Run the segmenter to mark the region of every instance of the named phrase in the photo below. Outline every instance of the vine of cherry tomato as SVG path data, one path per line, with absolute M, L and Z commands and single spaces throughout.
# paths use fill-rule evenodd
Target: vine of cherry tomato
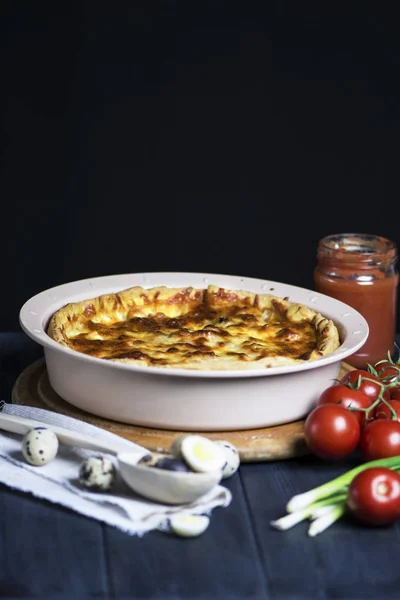
M 357 389 L 369 397 L 373 401 L 377 399 L 382 387 L 382 382 L 379 377 L 372 374 L 366 370 L 356 369 L 355 370 L 349 371 L 342 376 L 340 381 L 344 384 L 347 385 L 353 389 Z
M 393 383 L 399 379 L 400 370 L 400 366 L 387 360 L 377 363 L 375 368 L 377 372 L 380 379 L 386 383 Z M 396 390 L 400 390 L 400 382 L 396 386 L 391 387 L 391 394 Z
M 325 389 L 320 395 L 317 401 L 317 406 L 330 403 L 340 405 L 346 408 L 353 409 L 366 409 L 370 407 L 373 402 L 371 398 L 361 391 L 354 389 L 343 384 L 336 384 Z M 357 418 L 360 425 L 365 425 L 365 413 L 361 410 L 353 410 L 353 413 Z
M 305 440 L 310 452 L 325 460 L 340 460 L 358 449 L 365 461 L 400 456 L 400 364 L 392 362 L 389 358 L 367 367 L 369 369 L 355 369 L 346 373 L 334 384 L 324 389 L 317 400 L 315 408 L 307 416 L 304 427 Z
M 397 420 L 400 421 L 400 399 L 393 398 L 386 403 L 379 403 L 374 412 L 374 419 L 378 419 L 382 418 L 387 419 L 392 419 L 393 415 L 392 410 L 391 412 L 390 407 L 395 411 L 397 416 Z

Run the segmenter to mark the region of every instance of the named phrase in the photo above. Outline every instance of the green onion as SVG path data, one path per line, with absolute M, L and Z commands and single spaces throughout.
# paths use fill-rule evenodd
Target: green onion
M 396 470 L 400 470 L 400 456 L 393 457 L 375 460 L 363 464 L 324 484 L 304 493 L 293 496 L 286 506 L 287 512 L 295 512 L 311 505 L 323 499 L 346 492 L 349 484 L 358 473 L 372 467 L 378 466 L 390 468 Z
M 290 528 L 311 516 L 312 512 L 308 507 L 303 509 L 296 512 L 290 513 L 276 520 L 271 521 L 270 524 L 273 527 L 282 531 Z
M 270 523 L 273 527 L 280 530 L 284 530 L 288 529 L 307 518 L 316 518 L 329 511 L 339 502 L 344 502 L 346 498 L 346 495 L 339 495 L 341 496 L 330 498 L 332 497 L 310 504 L 310 505 L 295 512 L 292 512 Z
M 313 521 L 308 530 L 308 535 L 312 538 L 326 529 L 343 515 L 346 509 L 346 503 L 342 502 L 341 504 L 332 505 L 327 513 L 322 515 Z
M 282 531 L 290 528 L 308 518 L 312 522 L 308 530 L 308 536 L 313 537 L 326 529 L 345 514 L 348 489 L 351 482 L 357 474 L 369 468 L 378 466 L 388 468 L 400 472 L 400 456 L 375 460 L 365 463 L 322 485 L 301 494 L 293 496 L 286 506 L 288 514 L 276 520 L 270 522 L 271 526 Z
M 310 520 L 314 520 L 319 518 L 324 515 L 332 511 L 332 509 L 337 505 L 335 504 L 328 504 L 328 505 L 315 508 L 310 517 Z M 289 513 L 290 515 L 294 514 L 298 514 L 296 513 Z

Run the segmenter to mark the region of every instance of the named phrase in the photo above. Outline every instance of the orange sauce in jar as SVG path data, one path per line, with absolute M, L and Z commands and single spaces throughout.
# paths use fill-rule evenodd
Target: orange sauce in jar
M 368 364 L 374 364 L 380 360 L 387 358 L 389 351 L 392 356 L 395 350 L 397 303 L 397 289 L 399 278 L 397 270 L 397 249 L 395 243 L 386 238 L 370 234 L 335 234 L 319 240 L 317 252 L 317 265 L 314 270 L 314 283 L 316 291 L 338 299 L 361 313 L 369 324 L 369 335 L 364 345 L 357 352 L 345 359 L 347 363 L 356 368 L 365 369 Z

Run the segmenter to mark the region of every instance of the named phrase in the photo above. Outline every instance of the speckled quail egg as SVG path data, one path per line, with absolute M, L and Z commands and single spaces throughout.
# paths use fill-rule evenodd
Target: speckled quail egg
M 156 454 L 145 454 L 138 462 L 138 464 L 141 465 L 152 467 L 154 467 L 159 459 L 159 456 Z
M 200 515 L 178 514 L 180 513 L 170 516 L 170 526 L 172 531 L 178 535 L 184 537 L 193 537 L 202 534 L 207 528 L 210 522 L 210 518 L 205 515 Z
M 82 485 L 97 491 L 107 491 L 111 489 L 116 477 L 116 469 L 114 464 L 110 458 L 99 455 L 97 456 L 92 456 L 87 458 L 81 463 L 79 471 L 79 480 Z
M 240 458 L 239 453 L 237 449 L 233 444 L 228 441 L 224 440 L 218 440 L 214 442 L 220 447 L 223 452 L 226 461 L 224 466 L 222 470 L 222 479 L 227 478 L 234 474 L 238 469 L 240 465 Z
M 146 455 L 139 460 L 138 464 L 150 467 L 154 467 L 159 468 L 165 470 L 177 471 L 190 472 L 191 470 L 185 461 L 172 455 L 166 455 L 153 454 L 149 455 Z
M 180 448 L 182 457 L 192 470 L 198 472 L 207 472 L 221 470 L 224 466 L 226 461 L 225 456 L 221 448 L 210 439 L 199 435 L 188 435 L 182 440 Z
M 59 441 L 56 435 L 52 430 L 45 427 L 37 427 L 30 430 L 23 436 L 22 443 L 22 453 L 26 461 L 30 464 L 36 466 L 42 466 L 54 459 L 57 454 L 59 446 Z

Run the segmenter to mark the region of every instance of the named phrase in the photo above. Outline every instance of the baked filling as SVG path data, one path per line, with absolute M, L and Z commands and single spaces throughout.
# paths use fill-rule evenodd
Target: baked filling
M 340 346 L 339 333 L 333 321 L 305 306 L 270 294 L 258 294 L 247 291 L 226 289 L 211 285 L 205 289 L 156 287 L 150 289 L 135 287 L 64 306 L 53 315 L 48 326 L 48 335 L 57 342 L 75 351 L 102 359 L 152 367 L 223 370 L 254 369 L 288 365 L 314 360 L 333 352 Z

